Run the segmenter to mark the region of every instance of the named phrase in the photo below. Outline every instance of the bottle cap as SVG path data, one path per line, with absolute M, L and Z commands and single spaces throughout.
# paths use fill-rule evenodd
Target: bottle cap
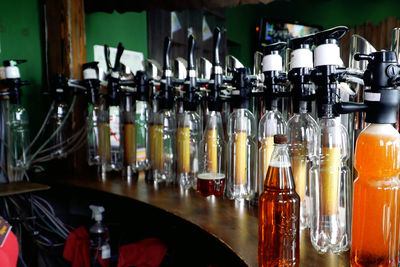
M 274 143 L 277 144 L 286 144 L 288 141 L 288 137 L 286 135 L 282 134 L 276 134 L 278 135 L 274 135 Z
M 92 211 L 92 219 L 93 219 L 97 222 L 103 221 L 102 220 L 102 214 L 105 210 L 104 207 L 100 206 L 90 205 L 89 207 Z

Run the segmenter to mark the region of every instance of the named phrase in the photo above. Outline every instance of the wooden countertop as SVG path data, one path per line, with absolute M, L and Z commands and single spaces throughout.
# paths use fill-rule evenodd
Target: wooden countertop
M 193 190 L 182 190 L 178 187 L 148 184 L 144 180 L 140 179 L 136 182 L 128 182 L 120 178 L 112 178 L 101 181 L 82 177 L 78 177 L 59 180 L 56 183 L 97 190 L 133 199 L 164 210 L 200 227 L 218 239 L 233 251 L 249 266 L 258 266 L 257 257 L 258 235 L 258 208 L 250 205 L 246 202 L 231 201 L 226 199 L 211 197 L 204 198 L 198 194 Z M 313 248 L 309 240 L 309 235 L 308 231 L 301 231 L 300 251 L 301 255 L 300 266 L 330 266 L 334 267 L 341 266 L 349 266 L 349 253 L 347 252 L 340 255 L 334 255 L 329 253 L 322 255 L 317 253 Z

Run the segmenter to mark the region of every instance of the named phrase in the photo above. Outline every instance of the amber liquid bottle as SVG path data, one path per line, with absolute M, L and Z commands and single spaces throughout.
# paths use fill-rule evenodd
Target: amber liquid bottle
M 296 192 L 288 152 L 287 142 L 288 138 L 284 135 L 274 135 L 274 148 L 267 173 L 264 186 L 264 191 L 260 197 L 259 202 L 259 231 L 258 258 L 259 266 L 263 267 L 270 266 L 298 266 L 300 261 L 299 246 L 300 198 Z

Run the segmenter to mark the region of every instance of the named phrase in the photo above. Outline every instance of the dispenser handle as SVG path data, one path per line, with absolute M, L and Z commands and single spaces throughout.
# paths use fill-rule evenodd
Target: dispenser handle
M 121 42 L 118 44 L 117 51 L 117 52 L 114 65 L 114 71 L 119 71 L 120 69 L 120 60 L 122 55 L 124 51 L 124 48 Z
M 338 41 L 342 38 L 343 38 L 345 34 L 349 31 L 349 28 L 346 26 L 339 26 L 319 32 L 314 35 L 316 45 L 317 44 L 318 45 L 322 44 L 327 40 L 333 39 L 334 40 Z
M 195 66 L 194 51 L 196 46 L 196 42 L 193 36 L 194 35 L 190 35 L 189 39 L 188 52 L 188 70 L 195 70 Z
M 170 38 L 168 37 L 166 37 L 164 43 L 164 70 L 168 70 L 171 69 L 170 64 L 170 52 L 172 44 L 172 42 Z
M 289 45 L 291 49 L 296 50 L 294 49 L 306 48 L 306 47 L 310 49 L 314 43 L 314 38 L 315 34 L 311 34 L 309 35 L 297 38 L 292 39 L 289 41 Z
M 107 67 L 107 71 L 109 72 L 112 68 L 112 67 L 110 59 L 110 50 L 108 45 L 104 45 L 104 49 L 105 59 Z
M 219 55 L 220 45 L 222 37 L 221 35 L 221 31 L 217 26 L 214 30 L 213 37 L 214 55 L 214 66 L 220 65 L 220 60 Z
M 286 47 L 287 43 L 283 42 L 276 42 L 278 43 L 274 43 L 269 45 L 264 46 L 264 54 L 271 54 L 272 51 L 276 51 L 280 52 L 281 51 Z
M 354 56 L 354 58 L 356 61 L 367 60 L 370 62 L 374 60 L 374 56 L 370 54 L 371 55 L 359 53 L 356 53 Z

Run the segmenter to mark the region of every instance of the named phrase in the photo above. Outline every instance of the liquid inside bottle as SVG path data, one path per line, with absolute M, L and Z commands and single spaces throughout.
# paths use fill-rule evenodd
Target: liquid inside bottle
M 259 266 L 298 266 L 300 259 L 299 248 L 300 198 L 296 192 L 288 152 L 287 141 L 287 137 L 283 135 L 275 135 L 281 138 L 275 137 L 275 145 L 265 180 L 264 191 L 260 197 L 259 204 L 259 232 L 258 255 Z
M 89 103 L 88 106 L 88 158 L 88 162 L 89 166 L 95 165 L 99 165 L 100 163 L 100 141 L 99 120 L 98 122 L 99 116 L 99 106 L 95 105 L 93 105 Z
M 198 162 L 198 152 L 199 148 L 198 147 L 200 138 L 199 134 L 200 130 L 200 118 L 196 112 L 186 111 L 178 116 L 177 143 L 177 176 L 180 185 L 186 188 L 190 188 L 192 187 L 196 188 L 197 184 Z
M 150 127 L 151 115 L 151 109 L 149 104 L 145 101 L 138 101 L 137 99 L 136 104 L 136 145 L 137 143 L 136 152 L 136 163 L 138 171 L 147 170 L 150 168 L 150 156 L 151 150 L 150 143 L 150 139 L 152 132 Z
M 359 135 L 356 146 L 354 167 L 359 174 L 354 183 L 353 220 L 352 229 L 351 262 L 351 266 L 397 266 L 399 259 L 399 231 L 400 215 L 399 194 L 400 182 L 399 178 L 400 168 L 400 135 L 391 124 L 371 124 Z
M 264 180 L 266 176 L 269 165 L 270 160 L 274 146 L 274 134 L 286 134 L 286 123 L 282 115 L 278 110 L 277 107 L 272 107 L 272 110 L 266 112 L 263 116 L 260 121 L 258 130 L 259 148 L 259 154 L 257 186 L 257 192 L 260 196 L 263 191 Z
M 199 160 L 199 173 L 197 179 L 197 190 L 201 195 L 206 196 L 212 195 L 219 196 L 223 195 L 225 187 L 225 166 L 224 162 L 225 156 L 225 149 L 224 134 L 221 115 L 219 112 L 211 111 L 206 116 L 206 126 L 200 143 Z

